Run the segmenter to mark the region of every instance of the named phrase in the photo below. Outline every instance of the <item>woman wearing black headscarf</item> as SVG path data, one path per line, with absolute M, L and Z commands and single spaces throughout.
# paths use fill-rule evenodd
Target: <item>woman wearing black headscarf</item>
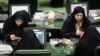
M 90 25 L 91 23 L 87 17 L 85 15 L 84 9 L 82 7 L 78 6 L 74 9 L 74 10 L 72 14 L 67 18 L 63 24 L 61 31 L 62 35 L 62 37 L 66 38 L 71 39 L 71 38 L 75 40 L 76 44 L 80 38 L 81 38 L 85 31 Z
M 33 30 L 34 29 L 31 29 L 27 27 L 25 29 L 24 27 L 23 35 L 21 40 L 15 47 L 13 51 L 9 56 L 15 56 L 14 53 L 16 50 L 23 50 L 24 48 L 24 50 L 37 49 L 44 49 L 44 45 L 40 43 L 40 42 L 36 36 Z
M 26 11 L 22 10 L 23 11 L 18 11 L 12 16 L 11 16 L 5 21 L 2 32 L 2 39 L 8 44 L 10 44 L 14 49 L 14 47 L 22 38 L 24 26 L 25 27 L 29 26 L 28 25 L 28 19 L 30 19 L 30 17 L 28 13 Z

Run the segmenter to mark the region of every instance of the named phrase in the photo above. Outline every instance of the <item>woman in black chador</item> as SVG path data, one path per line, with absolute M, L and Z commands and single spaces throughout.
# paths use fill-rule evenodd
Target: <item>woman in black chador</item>
M 14 50 L 13 51 L 11 54 L 11 56 L 12 56 L 12 55 L 16 50 L 21 49 L 42 49 L 43 47 L 44 46 L 40 43 L 35 34 L 34 31 L 30 30 L 31 29 L 27 30 L 29 29 L 24 30 L 24 28 L 28 27 L 28 19 L 30 19 L 30 17 L 28 13 L 26 11 L 22 10 L 23 11 L 18 11 L 12 16 L 11 16 L 5 21 L 2 32 L 2 40 L 4 40 L 4 43 L 9 44 L 13 47 Z
M 85 31 L 90 25 L 91 23 L 87 17 L 85 16 L 85 12 L 83 8 L 79 6 L 77 6 L 73 11 L 71 15 L 64 21 L 61 31 L 62 35 L 62 37 L 70 39 L 75 40 L 75 43 L 77 43 L 80 38 L 81 38 Z
M 33 30 L 34 29 L 26 28 L 25 28 L 23 32 L 23 36 L 21 37 L 23 37 L 20 42 L 16 45 L 13 51 L 9 56 L 14 56 L 14 52 L 17 50 L 20 50 L 23 49 L 21 50 L 26 49 L 24 50 L 30 49 L 28 50 L 33 49 L 44 49 L 44 44 L 43 46 L 37 38 Z
M 92 27 L 88 27 L 88 28 L 80 40 L 76 47 L 74 56 L 95 56 L 95 53 L 96 47 L 100 45 L 100 34 L 97 30 L 96 28 L 91 26 Z
M 14 48 L 17 43 L 22 39 L 23 31 L 24 27 L 27 27 L 28 25 L 28 21 L 26 20 L 30 19 L 30 17 L 28 13 L 25 11 L 24 10 L 16 12 L 13 16 L 11 16 L 5 21 L 2 32 L 2 39 L 3 39 L 5 43 L 9 44 Z
M 3 27 L 2 36 L 4 38 L 1 38 L 5 40 L 4 41 L 8 44 L 9 44 L 13 47 L 14 51 L 18 49 L 38 49 L 43 48 L 43 45 L 40 43 L 35 34 L 34 31 L 30 30 L 31 29 L 27 30 L 24 31 L 24 28 L 28 27 L 28 19 L 30 19 L 30 17 L 28 13 L 25 11 L 24 10 L 16 12 L 13 16 L 9 17 L 6 22 L 5 22 Z

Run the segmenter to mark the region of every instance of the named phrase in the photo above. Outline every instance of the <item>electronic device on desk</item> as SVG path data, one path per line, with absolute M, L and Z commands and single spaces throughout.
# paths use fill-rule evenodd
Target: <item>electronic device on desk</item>
M 100 25 L 95 25 L 96 30 L 99 32 L 100 35 Z
M 31 18 L 36 11 L 37 11 L 37 6 L 38 8 L 37 4 L 38 6 L 37 2 L 38 4 L 38 0 L 16 0 L 18 1 L 13 0 L 9 0 L 9 4 L 7 5 L 14 4 L 30 4 L 29 8 L 30 6 L 30 10 L 31 14 L 30 12 L 31 16 Z M 10 11 L 9 12 L 10 14 Z
M 36 33 L 37 38 L 40 42 L 40 43 L 44 45 L 45 48 L 46 44 L 46 29 L 44 28 L 30 27 L 26 27 L 25 29 L 24 27 L 24 31 L 26 29 L 32 29 L 30 30 L 34 31 L 35 35 Z
M 99 34 L 100 34 L 100 25 L 92 25 L 90 26 L 95 27 Z
M 51 56 L 51 52 L 48 50 L 17 50 L 14 54 L 14 56 Z

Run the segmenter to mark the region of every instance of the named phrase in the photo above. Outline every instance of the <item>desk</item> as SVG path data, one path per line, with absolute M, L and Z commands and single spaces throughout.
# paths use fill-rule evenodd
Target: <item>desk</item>
M 74 52 L 74 49 L 64 48 L 59 47 L 55 47 L 55 48 L 51 46 L 49 42 L 46 44 L 46 45 L 45 49 L 50 51 L 51 52 L 51 56 L 73 56 Z M 6 55 L 0 54 L 0 56 L 9 56 L 7 55 Z
M 60 30 L 63 24 L 63 20 L 55 20 L 53 26 L 54 24 L 54 27 L 50 27 L 50 26 L 45 27 L 44 23 L 43 22 L 39 23 L 41 22 L 37 22 L 40 24 L 36 25 L 37 29 L 38 27 L 41 28 L 45 28 L 47 33 L 47 40 L 49 43 L 49 38 L 61 38 L 61 34 Z M 35 22 L 33 21 L 34 22 L 29 22 L 29 25 L 30 23 L 33 28 L 32 24 L 35 24 Z M 51 35 L 52 36 L 49 36 L 49 32 Z
M 74 56 L 74 51 L 75 47 L 71 49 L 67 48 L 57 47 L 52 47 L 48 42 L 47 45 L 45 49 L 49 49 L 47 50 L 51 51 L 51 55 L 54 56 Z
M 39 23 L 35 26 L 37 27 L 49 29 L 61 29 L 61 28 L 63 24 L 63 20 L 55 20 L 53 24 L 52 23 L 53 27 L 52 25 L 51 27 L 49 23 L 48 26 L 46 26 L 44 25 L 44 21 L 40 21 L 36 22 Z M 33 22 L 29 22 L 30 25 L 32 25 L 36 24 L 34 21 Z
M 36 25 L 36 27 L 44 28 L 49 29 L 61 29 L 62 26 L 64 21 L 62 20 L 55 20 L 53 25 L 55 26 L 53 27 L 49 27 L 51 26 L 46 27 L 43 25 Z M 92 24 L 93 25 L 100 24 L 100 19 L 94 20 L 93 18 L 89 18 Z M 29 23 L 31 26 L 35 24 L 34 20 L 33 22 L 29 22 Z

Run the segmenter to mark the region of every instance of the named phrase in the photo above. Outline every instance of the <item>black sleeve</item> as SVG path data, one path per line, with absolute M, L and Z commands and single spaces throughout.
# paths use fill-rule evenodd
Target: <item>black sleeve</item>
M 10 42 L 11 40 L 10 38 L 10 34 L 6 34 L 5 36 L 4 43 L 6 43 L 6 44 Z
M 8 18 L 7 19 L 4 23 L 3 28 L 1 32 L 1 37 L 2 35 L 1 39 L 4 40 L 6 36 L 7 34 L 8 36 L 8 31 L 10 31 L 9 27 L 10 29 L 12 24 L 11 22 L 12 20 L 12 16 Z
M 87 23 L 86 23 L 88 26 L 88 28 L 91 24 L 91 22 L 88 18 L 86 19 Z
M 69 24 L 67 19 L 63 24 L 61 31 L 62 35 L 62 37 L 68 38 L 76 36 L 75 32 L 73 31 L 74 32 L 70 32 L 71 29 Z

